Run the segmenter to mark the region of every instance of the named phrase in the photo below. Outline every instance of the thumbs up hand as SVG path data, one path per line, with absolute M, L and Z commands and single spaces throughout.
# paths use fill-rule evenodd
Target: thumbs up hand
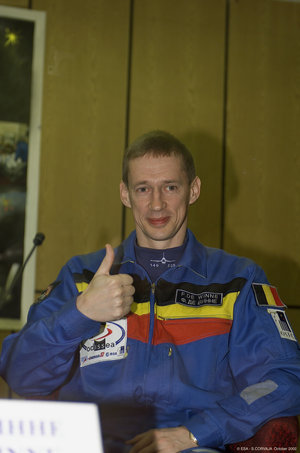
M 114 260 L 114 251 L 111 245 L 107 243 L 106 248 L 106 255 L 87 288 L 78 296 L 76 304 L 78 310 L 91 319 L 101 322 L 111 321 L 119 319 L 125 316 L 130 310 L 131 305 L 133 301 L 133 295 L 135 291 L 133 284 L 133 280 L 131 276 L 127 274 L 122 274 L 110 275 L 110 270 Z

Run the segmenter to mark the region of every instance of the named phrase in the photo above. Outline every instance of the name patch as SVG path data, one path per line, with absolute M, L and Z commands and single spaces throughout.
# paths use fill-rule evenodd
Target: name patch
M 208 306 L 221 306 L 223 302 L 223 293 L 208 292 L 196 293 L 192 293 L 181 289 L 177 289 L 176 292 L 175 302 L 182 305 L 194 307 Z

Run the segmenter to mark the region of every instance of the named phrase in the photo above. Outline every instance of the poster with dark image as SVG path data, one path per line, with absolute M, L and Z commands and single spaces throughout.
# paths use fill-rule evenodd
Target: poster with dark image
M 19 20 L 0 16 L 0 318 L 20 318 L 21 280 L 14 286 L 14 278 L 23 261 L 25 210 L 27 182 L 28 142 L 30 115 L 31 81 L 34 23 L 26 20 Z

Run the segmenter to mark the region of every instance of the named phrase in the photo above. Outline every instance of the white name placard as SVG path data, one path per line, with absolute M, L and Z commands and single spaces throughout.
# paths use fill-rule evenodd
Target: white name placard
M 100 423 L 97 406 L 91 403 L 81 403 L 49 401 L 33 401 L 13 399 L 0 399 L 0 453 L 82 453 L 87 451 L 90 453 L 103 453 Z

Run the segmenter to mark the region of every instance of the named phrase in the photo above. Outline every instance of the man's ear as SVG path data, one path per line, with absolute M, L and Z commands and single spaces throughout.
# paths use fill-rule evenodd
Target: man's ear
M 122 180 L 120 183 L 120 198 L 125 207 L 131 208 L 131 204 L 130 200 L 129 193 L 128 189 L 126 185 Z
M 197 199 L 199 198 L 201 189 L 201 181 L 199 177 L 197 175 L 194 180 L 192 182 L 190 186 L 190 196 L 189 203 L 190 205 L 196 202 Z

